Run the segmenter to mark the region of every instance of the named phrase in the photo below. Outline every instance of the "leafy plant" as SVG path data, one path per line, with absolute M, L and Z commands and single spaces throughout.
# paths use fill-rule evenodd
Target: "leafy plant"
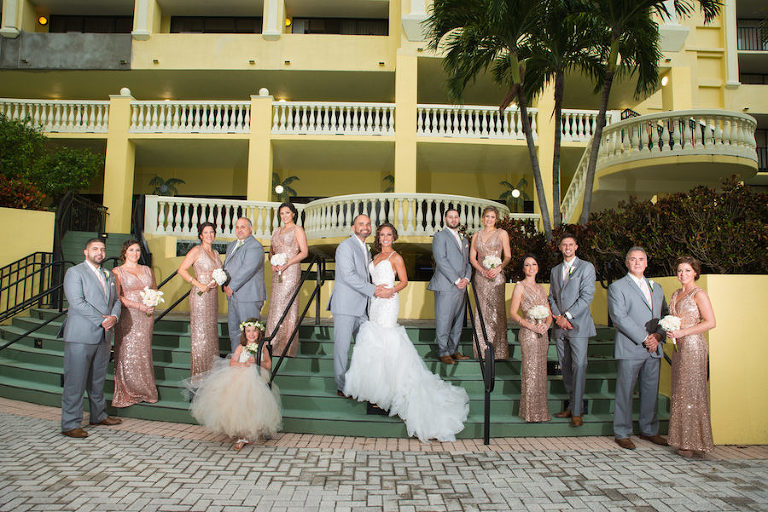
M 42 165 L 33 171 L 32 178 L 39 188 L 56 203 L 70 190 L 87 188 L 90 182 L 104 167 L 103 157 L 88 150 L 80 150 L 65 147 L 47 156 Z
M 384 190 L 385 193 L 394 192 L 394 176 L 391 174 L 387 174 L 389 175 L 384 176 L 383 180 L 387 185 L 385 189 Z
M 176 178 L 169 178 L 167 181 L 158 175 L 156 175 L 149 181 L 149 185 L 155 187 L 152 193 L 153 195 L 174 196 L 179 193 L 176 185 L 186 184 L 184 180 Z
M 511 212 L 517 212 L 521 211 L 525 201 L 530 201 L 530 196 L 524 191 L 527 189 L 528 183 L 524 177 L 518 181 L 517 185 L 513 185 L 508 181 L 504 180 L 498 183 L 507 188 L 499 197 L 499 199 L 504 201 Z M 519 194 L 517 198 L 513 194 L 514 190 L 518 190 Z
M 289 186 L 292 183 L 299 180 L 300 178 L 296 176 L 290 176 L 282 180 L 280 176 L 277 172 L 273 172 L 272 178 L 273 190 L 273 194 L 278 202 L 288 202 L 290 198 L 298 195 L 295 189 Z M 279 186 L 282 187 L 282 193 L 277 193 L 274 189 Z
M 5 207 L 12 208 L 36 210 L 44 210 L 43 204 L 45 196 L 35 185 L 29 182 L 19 179 L 10 178 L 0 173 L 0 206 Z
M 42 133 L 26 122 L 9 119 L 4 115 L 0 113 L 0 173 L 10 178 L 21 179 L 28 179 L 45 154 L 46 138 Z

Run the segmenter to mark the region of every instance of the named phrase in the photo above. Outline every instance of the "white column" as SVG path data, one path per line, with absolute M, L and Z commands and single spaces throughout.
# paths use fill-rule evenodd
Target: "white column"
M 285 4 L 284 0 L 265 0 L 263 7 L 263 23 L 262 34 L 264 39 L 271 40 L 279 39 L 284 30 L 285 18 Z
M 726 53 L 726 88 L 735 88 L 740 85 L 739 76 L 738 57 L 737 34 L 737 23 L 736 0 L 725 0 L 725 8 L 724 15 L 725 19 Z
M 403 29 L 409 41 L 425 41 L 425 36 L 424 29 L 422 23 L 427 17 L 426 9 L 428 0 L 401 0 L 401 10 L 402 14 L 401 18 Z M 406 3 L 410 4 L 406 9 Z
M 4 0 L 2 7 L 2 25 L 0 28 L 0 36 L 8 38 L 15 38 L 19 35 L 20 31 L 18 27 L 20 26 L 18 19 L 19 9 L 19 0 Z
M 150 1 L 154 0 L 136 0 L 134 17 L 135 17 L 134 27 L 132 34 L 133 39 L 138 40 L 147 40 L 150 36 Z
M 664 23 L 659 26 L 660 44 L 662 52 L 678 52 L 682 50 L 688 35 L 690 31 L 689 27 L 682 25 L 678 22 L 678 18 L 674 8 L 674 0 L 665 0 L 664 3 L 670 16 L 663 16 Z

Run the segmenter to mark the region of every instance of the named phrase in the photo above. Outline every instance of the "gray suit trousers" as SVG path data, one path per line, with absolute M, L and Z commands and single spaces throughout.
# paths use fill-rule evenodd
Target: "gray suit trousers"
M 334 338 L 334 371 L 337 390 L 344 391 L 345 377 L 349 362 L 349 350 L 352 339 L 356 337 L 360 327 L 368 318 L 365 316 L 359 316 L 340 314 L 333 314 Z
M 457 352 L 463 321 L 463 315 L 465 303 L 465 292 L 455 287 L 450 291 L 435 291 L 435 311 L 436 335 L 439 353 L 439 356 L 451 355 Z
M 614 417 L 614 432 L 616 439 L 629 438 L 632 433 L 632 394 L 639 376 L 640 411 L 639 424 L 641 434 L 650 436 L 658 434 L 657 404 L 660 363 L 660 358 L 650 358 L 643 359 L 617 359 L 617 372 Z
M 556 347 L 561 368 L 564 385 L 566 390 L 569 394 L 570 408 L 573 416 L 583 416 L 583 397 L 586 380 L 588 337 L 575 337 L 571 338 L 561 335 L 556 340 Z
M 89 344 L 74 342 L 65 342 L 64 363 L 64 383 L 62 395 L 62 412 L 61 427 L 62 431 L 68 431 L 82 426 L 83 413 L 83 393 L 87 391 L 89 400 L 90 422 L 94 423 L 103 420 L 107 415 L 105 409 L 104 385 L 108 366 L 110 350 L 110 342 L 105 338 L 98 344 Z
M 240 343 L 241 332 L 239 327 L 241 322 L 248 320 L 250 318 L 260 319 L 260 312 L 264 302 L 248 302 L 240 301 L 234 296 L 228 300 L 228 326 L 229 336 L 231 343 L 232 354 Z

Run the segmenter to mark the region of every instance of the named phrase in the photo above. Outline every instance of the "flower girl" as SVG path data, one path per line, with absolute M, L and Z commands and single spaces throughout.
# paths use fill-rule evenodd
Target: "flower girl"
M 216 361 L 213 367 L 195 386 L 191 409 L 191 414 L 202 425 L 215 432 L 223 433 L 237 439 L 233 447 L 237 452 L 252 440 L 256 440 L 261 436 L 272 436 L 280 429 L 282 421 L 278 387 L 273 384 L 271 390 L 268 385 L 270 376 L 271 360 L 266 347 L 262 348 L 261 365 L 255 365 L 255 355 L 259 342 L 263 336 L 264 324 L 256 319 L 250 319 L 240 324 L 241 335 L 240 344 L 229 358 Z

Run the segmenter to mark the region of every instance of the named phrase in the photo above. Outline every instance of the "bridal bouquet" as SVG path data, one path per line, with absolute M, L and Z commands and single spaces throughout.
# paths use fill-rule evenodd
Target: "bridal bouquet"
M 270 258 L 270 262 L 272 266 L 281 266 L 286 264 L 288 260 L 287 254 L 283 253 L 277 253 Z M 282 271 L 278 271 L 278 282 L 282 282 Z
M 486 256 L 483 260 L 482 265 L 487 269 L 492 269 L 496 267 L 501 265 L 502 261 L 499 257 L 495 256 Z
M 245 347 L 246 351 L 255 356 L 257 354 L 258 348 L 259 343 L 250 343 Z
M 528 310 L 527 316 L 534 320 L 536 324 L 538 324 L 549 316 L 549 311 L 547 307 L 542 305 L 537 305 Z
M 214 269 L 211 275 L 212 280 L 216 282 L 216 284 L 220 286 L 227 282 L 228 277 L 225 270 L 218 268 Z M 202 296 L 204 292 L 199 290 L 197 292 L 197 296 Z
M 152 289 L 146 286 L 143 291 L 139 292 L 142 302 L 146 306 L 154 308 L 160 304 L 165 302 L 163 298 L 164 292 L 158 290 Z M 147 317 L 152 316 L 151 313 L 147 313 Z
M 659 326 L 666 332 L 674 331 L 680 329 L 681 325 L 681 320 L 679 317 L 672 315 L 667 315 L 659 321 Z M 672 343 L 676 352 L 678 350 L 676 342 L 676 339 L 672 338 Z

